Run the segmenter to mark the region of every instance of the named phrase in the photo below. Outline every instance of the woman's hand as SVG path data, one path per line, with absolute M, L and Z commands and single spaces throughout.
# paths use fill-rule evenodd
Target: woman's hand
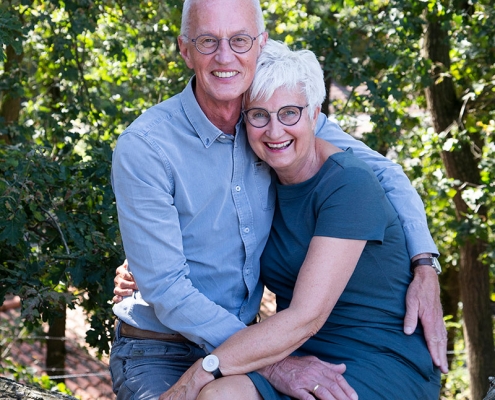
M 335 365 L 330 363 L 324 362 L 313 356 L 297 357 L 290 356 L 279 362 L 258 371 L 278 390 L 294 398 L 305 400 L 311 400 L 315 398 L 329 400 L 357 400 L 358 396 L 354 389 L 350 386 L 342 375 L 346 369 L 344 364 Z
M 132 295 L 135 290 L 139 290 L 133 276 L 128 270 L 128 263 L 126 258 L 123 264 L 116 269 L 116 275 L 114 279 L 115 284 L 113 302 L 117 304 L 123 300 L 123 297 Z
M 213 374 L 204 371 L 201 365 L 203 359 L 201 358 L 192 365 L 173 386 L 159 397 L 159 400 L 196 400 L 201 390 L 205 385 L 214 380 Z

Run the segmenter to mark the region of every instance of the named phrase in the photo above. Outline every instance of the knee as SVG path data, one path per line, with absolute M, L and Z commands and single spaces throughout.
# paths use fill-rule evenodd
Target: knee
M 229 398 L 227 392 L 226 384 L 225 386 L 219 379 L 218 381 L 214 381 L 205 386 L 201 391 L 198 396 L 196 400 L 228 400 Z
M 211 382 L 203 388 L 197 398 L 197 400 L 230 400 L 234 399 L 239 400 L 260 400 L 261 398 L 251 380 L 245 375 L 225 377 Z

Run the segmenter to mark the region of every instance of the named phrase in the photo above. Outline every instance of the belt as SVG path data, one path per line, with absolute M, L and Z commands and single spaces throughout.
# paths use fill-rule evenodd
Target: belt
M 184 343 L 193 343 L 187 338 L 180 334 L 169 334 L 156 332 L 142 329 L 134 327 L 128 324 L 121 320 L 116 320 L 115 328 L 117 328 L 117 323 L 120 322 L 120 335 L 124 337 L 139 339 L 148 339 L 166 341 Z M 251 323 L 247 324 L 248 326 L 256 324 L 258 322 L 258 318 L 255 318 Z
M 140 329 L 132 326 L 120 320 L 120 335 L 124 337 L 139 339 L 148 339 L 166 341 L 173 342 L 188 343 L 192 343 L 190 340 L 180 334 L 170 334 L 162 333 Z

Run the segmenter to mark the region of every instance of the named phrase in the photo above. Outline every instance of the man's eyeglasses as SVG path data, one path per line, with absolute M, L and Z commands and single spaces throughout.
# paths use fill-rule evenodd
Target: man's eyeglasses
M 263 108 L 253 108 L 243 111 L 244 115 L 247 120 L 252 126 L 258 128 L 262 128 L 269 124 L 271 118 L 270 114 L 277 113 L 277 119 L 283 124 L 287 126 L 292 126 L 298 123 L 301 117 L 304 108 L 308 107 L 309 104 L 303 107 L 301 106 L 290 105 L 282 107 L 276 112 L 270 112 Z
M 207 34 L 199 35 L 197 38 L 193 39 L 183 35 L 194 43 L 196 49 L 201 53 L 207 55 L 214 53 L 218 48 L 221 40 L 228 40 L 230 48 L 236 53 L 240 54 L 248 52 L 252 48 L 254 40 L 262 34 L 261 33 L 255 37 L 251 37 L 250 35 L 246 34 L 236 34 L 229 38 L 218 38 L 212 35 Z

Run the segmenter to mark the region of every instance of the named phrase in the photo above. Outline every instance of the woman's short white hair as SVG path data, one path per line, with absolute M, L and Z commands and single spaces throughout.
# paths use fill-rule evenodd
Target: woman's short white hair
M 283 43 L 269 39 L 263 48 L 257 62 L 257 66 L 254 80 L 245 95 L 245 101 L 251 102 L 260 100 L 265 101 L 272 97 L 276 89 L 283 87 L 291 91 L 299 91 L 305 95 L 308 106 L 308 114 L 312 119 L 315 109 L 323 103 L 326 94 L 323 71 L 314 53 L 308 50 L 302 50 L 294 51 L 290 50 L 288 46 Z
M 181 35 L 188 37 L 189 36 L 191 20 L 190 15 L 192 6 L 196 4 L 207 0 L 185 0 L 183 6 L 182 12 L 181 29 Z M 259 0 L 242 0 L 245 1 L 251 1 L 255 10 L 255 14 L 257 30 L 257 35 L 265 31 L 265 25 L 262 11 Z

